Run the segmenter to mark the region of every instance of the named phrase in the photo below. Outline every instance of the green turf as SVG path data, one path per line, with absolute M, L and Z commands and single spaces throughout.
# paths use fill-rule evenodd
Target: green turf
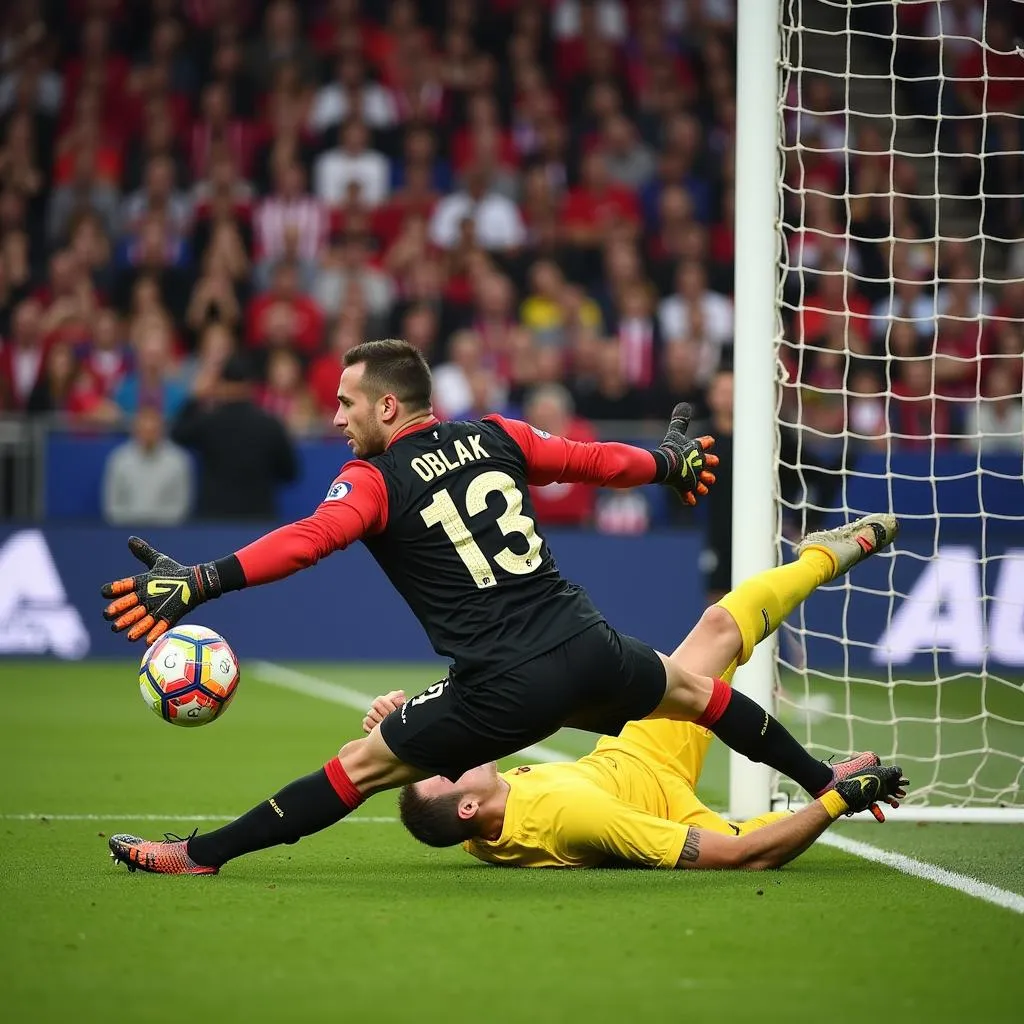
M 326 759 L 358 725 L 356 711 L 272 687 L 251 673 L 226 717 L 208 728 L 188 731 L 161 724 L 141 703 L 129 664 L 0 663 L 0 681 L 8 697 L 0 723 L 0 833 L 0 981 L 5 1019 L 195 1021 L 632 1021 L 693 1019 L 740 1021 L 1017 1021 L 1024 998 L 1024 917 L 829 849 L 816 849 L 781 872 L 755 875 L 626 871 L 564 872 L 503 871 L 477 864 L 457 851 L 435 852 L 414 845 L 395 824 L 353 821 L 303 843 L 232 863 L 218 878 L 157 878 L 114 868 L 106 857 L 105 836 L 120 828 L 151 833 L 192 828 L 184 816 L 235 814 Z M 844 826 L 844 833 L 956 868 L 1021 892 L 1021 828 Z M 304 670 L 367 692 L 428 683 L 432 670 L 317 666 Z M 114 815 L 113 821 L 14 820 L 12 814 Z M 360 809 L 359 819 L 394 816 L 394 799 L 382 795 Z M 723 793 L 722 754 L 717 751 L 708 768 L 711 798 Z M 586 738 L 566 732 L 550 742 L 575 754 L 585 749 Z M 166 814 L 166 821 L 133 821 L 132 814 Z

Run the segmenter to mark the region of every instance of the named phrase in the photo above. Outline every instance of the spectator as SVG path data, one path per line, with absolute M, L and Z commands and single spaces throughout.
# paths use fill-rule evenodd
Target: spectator
M 336 80 L 320 88 L 316 95 L 309 117 L 309 125 L 314 132 L 323 133 L 354 116 L 374 130 L 389 129 L 397 122 L 397 112 L 393 96 L 387 88 L 368 79 L 364 62 L 358 53 L 344 55 L 336 64 Z
M 351 183 L 359 184 L 361 200 L 371 209 L 386 201 L 389 187 L 390 170 L 387 159 L 381 153 L 369 148 L 369 133 L 365 124 L 356 118 L 351 118 L 339 129 L 339 146 L 323 153 L 316 161 L 314 175 L 316 196 L 323 202 L 330 205 L 337 205 L 343 200 Z
M 112 525 L 165 526 L 179 525 L 186 519 L 192 499 L 192 470 L 187 454 L 164 436 L 164 422 L 159 412 L 152 407 L 142 406 L 133 418 L 131 439 L 117 446 L 108 456 L 104 469 L 102 484 L 102 506 L 104 519 Z
M 275 172 L 275 193 L 258 203 L 254 216 L 254 234 L 257 259 L 269 265 L 283 258 L 297 259 L 310 266 L 314 264 L 326 239 L 329 225 L 329 216 L 319 201 L 305 191 L 305 173 L 301 165 L 292 160 L 279 165 Z
M 175 187 L 175 168 L 173 160 L 167 154 L 151 157 L 145 168 L 145 178 L 143 186 L 124 201 L 121 213 L 121 223 L 123 231 L 133 234 L 139 230 L 145 218 L 155 215 L 161 217 L 171 235 L 182 238 L 188 234 L 191 221 L 191 204 L 186 194 Z
M 198 280 L 190 298 L 185 317 L 185 324 L 190 331 L 196 334 L 208 323 L 218 322 L 233 328 L 237 326 L 241 318 L 241 310 L 231 276 L 221 268 L 221 261 L 211 258 L 206 261 L 206 273 Z
M 577 411 L 588 420 L 604 421 L 630 421 L 644 418 L 646 410 L 643 393 L 632 386 L 625 371 L 623 356 L 617 340 L 606 340 L 601 345 L 595 367 L 596 374 L 593 388 L 576 395 Z
M 220 402 L 205 410 L 194 401 L 184 408 L 172 431 L 172 439 L 195 452 L 199 465 L 199 481 L 196 514 L 199 519 L 269 519 L 275 515 L 275 495 L 278 487 L 295 479 L 298 472 L 295 450 L 282 423 L 254 404 L 252 370 L 243 356 L 232 356 L 224 367 Z
M 950 402 L 935 394 L 932 361 L 925 359 L 912 359 L 904 362 L 901 368 L 900 378 L 892 387 L 892 398 L 890 402 L 890 429 L 902 447 L 908 450 L 949 449 L 952 439 L 956 434 L 953 408 Z
M 103 396 L 100 386 L 81 366 L 72 346 L 67 342 L 61 341 L 50 345 L 47 352 L 43 371 L 27 401 L 26 410 L 29 414 L 61 414 L 73 420 L 99 419 L 103 417 Z
M 116 279 L 116 269 L 113 263 L 113 255 L 109 237 L 105 234 L 101 220 L 95 212 L 88 208 L 77 213 L 70 224 L 68 249 L 84 273 L 90 277 L 97 292 L 108 295 Z
M 96 173 L 94 151 L 86 144 L 75 154 L 71 179 L 53 189 L 49 201 L 47 217 L 47 237 L 51 243 L 60 243 L 66 239 L 68 228 L 74 215 L 83 210 L 91 210 L 102 219 L 104 234 L 113 235 L 117 227 L 119 202 L 117 189 L 108 182 L 99 180 Z
M 341 374 L 344 368 L 344 354 L 363 340 L 361 334 L 350 319 L 342 318 L 334 325 L 329 335 L 327 351 L 316 358 L 311 365 L 306 378 L 317 410 L 324 423 L 329 423 L 338 406 L 337 392 Z
M 403 314 L 400 333 L 401 337 L 423 354 L 429 362 L 433 362 L 436 355 L 439 331 L 439 323 L 436 310 L 426 303 L 417 303 L 408 307 Z
M 1002 453 L 1019 457 L 1024 450 L 1024 403 L 1019 372 L 1014 371 L 1007 362 L 1000 360 L 989 372 L 983 395 L 968 407 L 965 445 L 983 454 Z
M 689 340 L 670 342 L 663 347 L 661 360 L 661 371 L 650 394 L 649 405 L 652 412 L 666 417 L 678 402 L 688 402 L 694 410 L 694 419 L 699 420 L 707 416 L 705 389 L 713 386 L 714 376 L 709 380 L 700 381 L 698 376 L 700 372 L 702 347 L 699 341 Z
M 505 252 L 517 249 L 525 242 L 525 230 L 518 208 L 507 198 L 491 190 L 489 176 L 480 166 L 471 166 L 465 174 L 465 189 L 445 197 L 439 202 L 431 220 L 429 231 L 431 242 L 443 249 L 452 249 L 458 243 L 463 222 L 467 221 L 472 224 L 475 239 L 484 249 Z
M 39 49 L 31 50 L 26 49 L 43 41 L 46 30 L 42 21 L 36 21 L 29 29 L 31 36 L 26 35 L 26 48 L 20 62 L 14 59 L 14 53 L 5 54 L 7 71 L 0 79 L 0 116 L 5 116 L 14 108 L 28 109 L 49 118 L 58 114 L 63 97 L 63 83 L 60 75 L 46 65 L 46 58 Z
M 292 435 L 301 435 L 310 432 L 315 416 L 315 405 L 311 394 L 303 378 L 303 366 L 295 352 L 289 349 L 277 349 L 269 353 L 266 369 L 266 384 L 258 391 L 258 405 L 283 423 Z
M 472 374 L 484 366 L 484 351 L 482 342 L 478 334 L 471 330 L 460 330 L 452 336 L 448 345 L 448 360 L 435 368 L 432 373 L 433 387 L 433 406 L 436 415 L 443 419 L 461 419 L 472 403 L 470 381 Z
M 328 317 L 337 316 L 345 304 L 349 289 L 355 286 L 361 290 L 367 313 L 377 323 L 384 324 L 394 301 L 394 291 L 390 276 L 370 263 L 366 239 L 358 233 L 344 236 L 337 248 L 325 252 L 313 285 L 312 294 L 319 306 Z
M 858 368 L 850 376 L 846 429 L 866 446 L 883 451 L 886 447 L 887 423 L 886 400 L 885 392 L 877 377 L 870 369 Z
M 41 328 L 42 309 L 38 301 L 27 297 L 14 308 L 10 339 L 4 339 L 0 352 L 0 408 L 17 411 L 25 409 L 43 373 L 46 351 Z
M 218 212 L 223 216 L 248 221 L 251 216 L 254 194 L 253 186 L 239 174 L 238 167 L 227 146 L 220 144 L 210 149 L 207 175 L 196 182 L 191 195 L 195 219 L 200 222 L 211 219 L 216 220 Z M 215 209 L 215 201 L 219 196 L 228 201 L 222 209 Z
M 495 356 L 505 352 L 510 348 L 510 335 L 516 327 L 516 320 L 513 313 L 516 295 L 514 286 L 509 278 L 491 269 L 477 276 L 472 285 L 474 293 L 470 324 L 480 337 L 484 345 L 485 352 Z
M 166 419 L 171 420 L 187 400 L 187 389 L 175 371 L 170 335 L 168 329 L 158 321 L 149 321 L 143 325 L 141 334 L 135 342 L 136 361 L 134 370 L 125 377 L 114 392 L 114 400 L 124 414 L 132 416 L 143 406 L 150 406 L 161 412 Z
M 557 264 L 550 260 L 540 260 L 530 268 L 531 292 L 523 301 L 520 307 L 520 321 L 533 332 L 535 339 L 540 343 L 563 347 L 567 344 L 566 329 L 571 315 L 575 325 L 598 331 L 603 327 L 601 312 L 596 302 L 588 297 L 578 295 L 578 290 L 570 288 Z M 573 303 L 574 294 L 579 303 Z
M 733 340 L 733 303 L 725 296 L 709 289 L 705 270 L 700 262 L 689 260 L 681 264 L 676 277 L 676 292 L 659 303 L 658 314 L 660 326 L 665 338 L 674 340 L 694 337 L 693 321 L 699 317 L 703 330 L 700 336 L 706 346 L 699 375 L 700 381 L 707 381 L 717 367 L 722 349 Z
M 54 253 L 49 262 L 49 274 L 47 283 L 36 290 L 35 295 L 45 306 L 41 327 L 45 336 L 51 340 L 58 336 L 62 338 L 82 336 L 98 305 L 98 298 L 89 275 L 72 252 L 65 249 Z
M 103 309 L 97 312 L 92 320 L 93 326 L 91 337 L 79 352 L 83 368 L 97 383 L 102 394 L 111 397 L 131 369 L 131 352 L 124 338 L 122 321 L 115 310 Z
M 616 228 L 624 237 L 635 238 L 639 227 L 640 213 L 635 195 L 627 189 L 611 182 L 603 155 L 595 150 L 582 158 L 580 185 L 569 191 L 562 214 L 568 241 L 575 246 L 586 249 L 595 249 L 605 242 L 611 229 Z
M 127 148 L 122 184 L 129 191 L 144 185 L 146 167 L 153 158 L 164 157 L 171 161 L 175 170 L 174 179 L 179 182 L 185 182 L 192 176 L 184 142 L 190 137 L 184 128 L 176 127 L 170 109 L 162 97 L 153 97 L 145 105 L 140 131 L 134 134 Z M 206 163 L 195 169 L 195 177 L 200 176 L 207 171 Z M 222 144 L 227 146 L 230 138 Z M 208 156 L 204 150 L 203 160 Z
M 301 21 L 298 7 L 289 0 L 274 0 L 267 6 L 264 19 L 262 36 L 250 46 L 245 61 L 247 73 L 253 92 L 261 92 L 261 86 L 281 68 L 287 66 L 294 67 L 304 81 L 314 80 L 316 67 L 315 56 L 311 48 L 301 36 Z
M 188 254 L 184 239 L 172 237 L 162 219 L 152 216 L 146 218 L 140 226 L 137 240 L 124 244 L 121 254 L 123 267 L 115 283 L 114 296 L 115 304 L 122 310 L 129 309 L 138 280 L 145 278 L 155 285 L 162 305 L 176 322 L 184 320 L 188 299 L 188 283 L 186 265 Z
M 572 397 L 564 385 L 550 384 L 535 389 L 527 394 L 523 412 L 524 419 L 538 430 L 579 442 L 595 441 L 594 431 L 586 422 L 575 417 Z M 592 519 L 597 488 L 577 482 L 556 482 L 542 486 L 530 486 L 530 495 L 540 523 L 555 526 L 584 526 Z
M 619 297 L 618 308 L 617 338 L 626 377 L 631 384 L 641 389 L 650 388 L 655 380 L 655 369 L 661 357 L 663 339 L 657 319 L 653 315 L 651 290 L 646 284 L 632 284 L 622 290 Z
M 198 179 L 203 177 L 210 169 L 212 153 L 215 142 L 225 146 L 235 167 L 243 177 L 247 177 L 252 169 L 255 145 L 255 135 L 252 126 L 245 120 L 234 116 L 231 105 L 231 96 L 226 84 L 220 81 L 212 81 L 203 88 L 200 116 L 192 128 L 190 152 L 192 176 Z
M 199 338 L 196 354 L 186 362 L 182 369 L 182 377 L 188 384 L 190 399 L 201 402 L 208 402 L 216 400 L 221 380 L 222 371 L 227 361 L 236 351 L 235 337 L 229 329 L 218 323 L 211 323 L 204 328 Z
M 470 402 L 463 415 L 466 420 L 478 420 L 495 413 L 507 416 L 514 416 L 517 411 L 508 404 L 508 391 L 504 384 L 493 370 L 485 366 L 481 366 L 471 372 L 468 377 Z
M 324 324 L 323 313 L 315 300 L 301 291 L 299 281 L 299 268 L 295 263 L 286 261 L 278 264 L 274 269 L 269 290 L 252 301 L 247 312 L 246 325 L 246 342 L 251 347 L 268 345 L 268 322 L 277 310 L 285 309 L 289 315 L 291 324 L 290 332 L 298 348 L 310 355 L 321 346 Z
M 40 149 L 33 117 L 26 113 L 19 113 L 8 119 L 2 148 L 0 148 L 0 178 L 7 187 L 15 188 L 26 198 L 34 201 L 42 195 L 44 177 L 39 167 L 37 154 Z
M 639 139 L 635 126 L 622 114 L 607 118 L 602 131 L 603 153 L 609 179 L 613 182 L 634 191 L 642 189 L 654 175 L 655 159 L 649 147 Z

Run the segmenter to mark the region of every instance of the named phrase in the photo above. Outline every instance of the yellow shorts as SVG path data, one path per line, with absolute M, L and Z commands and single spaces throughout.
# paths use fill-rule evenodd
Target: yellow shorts
M 732 822 L 708 808 L 698 797 L 695 791 L 713 735 L 710 731 L 692 723 L 658 718 L 628 723 L 617 737 L 602 737 L 589 759 L 596 761 L 620 754 L 628 754 L 628 759 L 616 758 L 617 775 L 627 779 L 634 791 L 649 791 L 650 797 L 643 802 L 662 805 L 648 808 L 652 813 L 660 813 L 670 820 L 727 835 L 743 834 L 788 816 L 790 812 L 772 812 L 744 822 Z

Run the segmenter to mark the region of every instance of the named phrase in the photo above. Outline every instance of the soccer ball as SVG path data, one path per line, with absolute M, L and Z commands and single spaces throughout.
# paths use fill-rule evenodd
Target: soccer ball
M 144 702 L 158 715 L 171 724 L 189 727 L 207 724 L 222 714 L 232 699 L 239 683 L 240 673 L 236 656 L 224 638 L 210 628 L 197 625 L 182 625 L 174 628 L 159 638 L 144 654 L 139 670 L 139 685 Z

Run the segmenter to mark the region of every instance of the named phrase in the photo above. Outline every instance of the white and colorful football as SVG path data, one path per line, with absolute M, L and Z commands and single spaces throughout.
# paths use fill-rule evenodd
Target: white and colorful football
M 179 625 L 162 635 L 145 653 L 140 666 L 139 683 L 143 700 L 156 714 L 172 724 L 188 727 L 207 724 L 221 715 L 232 699 L 239 683 L 240 673 L 237 658 L 226 640 L 214 630 L 198 625 Z

